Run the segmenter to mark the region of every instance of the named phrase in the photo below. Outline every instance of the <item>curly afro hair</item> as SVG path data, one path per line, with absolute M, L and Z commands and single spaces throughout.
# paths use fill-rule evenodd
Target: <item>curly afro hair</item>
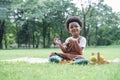
M 66 28 L 69 32 L 69 24 L 72 22 L 77 22 L 80 26 L 82 29 L 82 23 L 79 17 L 75 16 L 73 16 L 69 17 L 66 21 Z

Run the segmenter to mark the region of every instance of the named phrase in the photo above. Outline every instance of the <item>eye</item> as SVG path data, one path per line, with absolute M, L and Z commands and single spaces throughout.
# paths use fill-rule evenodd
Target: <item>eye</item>
M 74 28 L 72 27 L 74 26 L 70 26 L 70 29 Z
M 79 26 L 76 25 L 75 27 L 77 28 Z

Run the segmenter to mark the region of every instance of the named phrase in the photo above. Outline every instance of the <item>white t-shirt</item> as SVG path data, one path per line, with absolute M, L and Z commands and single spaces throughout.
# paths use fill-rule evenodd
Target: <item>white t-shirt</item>
M 86 38 L 84 37 L 82 37 L 79 42 L 79 46 L 82 47 L 83 47 L 83 51 L 81 52 L 84 52 L 84 48 L 86 47 Z M 71 38 L 74 39 L 76 39 L 72 37 L 68 37 L 65 42 L 66 43 L 68 43 Z

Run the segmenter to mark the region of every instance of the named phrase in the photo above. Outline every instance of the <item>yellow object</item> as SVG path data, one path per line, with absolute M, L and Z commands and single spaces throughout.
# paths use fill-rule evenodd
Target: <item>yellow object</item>
M 99 52 L 97 53 L 98 63 L 104 63 L 105 59 L 102 55 L 101 56 Z
M 103 56 L 99 56 L 101 57 L 99 58 L 100 62 L 103 62 L 105 60 Z
M 72 62 L 72 60 L 63 60 L 59 62 L 62 64 L 66 64 Z
M 94 56 L 92 56 L 90 60 L 91 61 L 95 63 L 96 61 L 97 63 L 97 58 Z
M 100 55 L 99 51 L 96 55 L 95 57 L 95 53 L 90 54 L 92 55 L 92 56 L 90 60 L 91 62 L 91 64 L 97 64 L 95 63 L 102 64 L 106 64 L 110 63 L 106 60 L 105 59 L 102 55 Z

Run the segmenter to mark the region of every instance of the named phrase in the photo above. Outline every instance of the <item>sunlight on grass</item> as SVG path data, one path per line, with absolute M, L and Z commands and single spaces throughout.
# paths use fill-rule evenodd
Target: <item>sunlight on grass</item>
M 0 62 L 0 80 L 120 80 L 120 76 L 119 78 L 120 72 L 120 63 L 112 63 L 105 65 L 80 65 L 62 64 L 45 63 L 37 64 L 38 63 L 33 64 L 25 62 Z M 44 58 L 48 58 L 51 52 L 61 52 L 60 49 L 56 48 L 54 49 L 28 49 L 4 50 L 0 50 L 0 60 L 7 59 L 18 58 L 23 57 L 27 57 Z M 91 55 L 91 52 L 99 52 L 107 59 L 109 59 L 120 58 L 119 51 L 120 53 L 120 46 L 118 46 L 113 47 L 87 47 L 85 51 L 85 56 L 88 60 Z
M 27 57 L 42 58 L 48 58 L 51 52 L 59 52 L 60 54 L 61 50 L 58 48 L 53 48 L 49 49 L 18 49 L 4 50 L 0 50 L 0 60 L 3 59 L 9 59 L 23 57 Z M 107 46 L 102 46 L 104 47 L 88 47 L 85 49 L 85 53 L 84 54 L 86 58 L 89 58 L 90 57 L 92 52 L 99 52 L 104 56 L 105 56 L 106 59 L 109 59 L 120 58 L 120 54 L 119 56 L 120 50 L 120 46 L 109 46 L 111 47 Z
M 56 52 L 54 51 L 61 52 L 60 49 L 56 48 L 57 49 L 20 49 L 6 50 L 1 50 L 0 53 L 0 59 L 9 59 L 13 58 L 26 57 L 31 57 L 44 58 L 48 58 L 48 56 L 49 56 L 51 52 Z
M 88 65 L 84 66 L 80 65 L 69 65 L 53 64 L 37 64 L 21 63 L 0 63 L 0 79 L 3 80 L 39 80 L 37 79 L 42 80 L 58 80 L 56 79 L 63 80 L 67 80 L 65 79 L 74 80 L 78 79 L 85 80 L 119 80 L 120 78 L 119 79 L 120 72 L 118 72 L 120 69 L 120 64 L 116 64 L 100 65 Z

